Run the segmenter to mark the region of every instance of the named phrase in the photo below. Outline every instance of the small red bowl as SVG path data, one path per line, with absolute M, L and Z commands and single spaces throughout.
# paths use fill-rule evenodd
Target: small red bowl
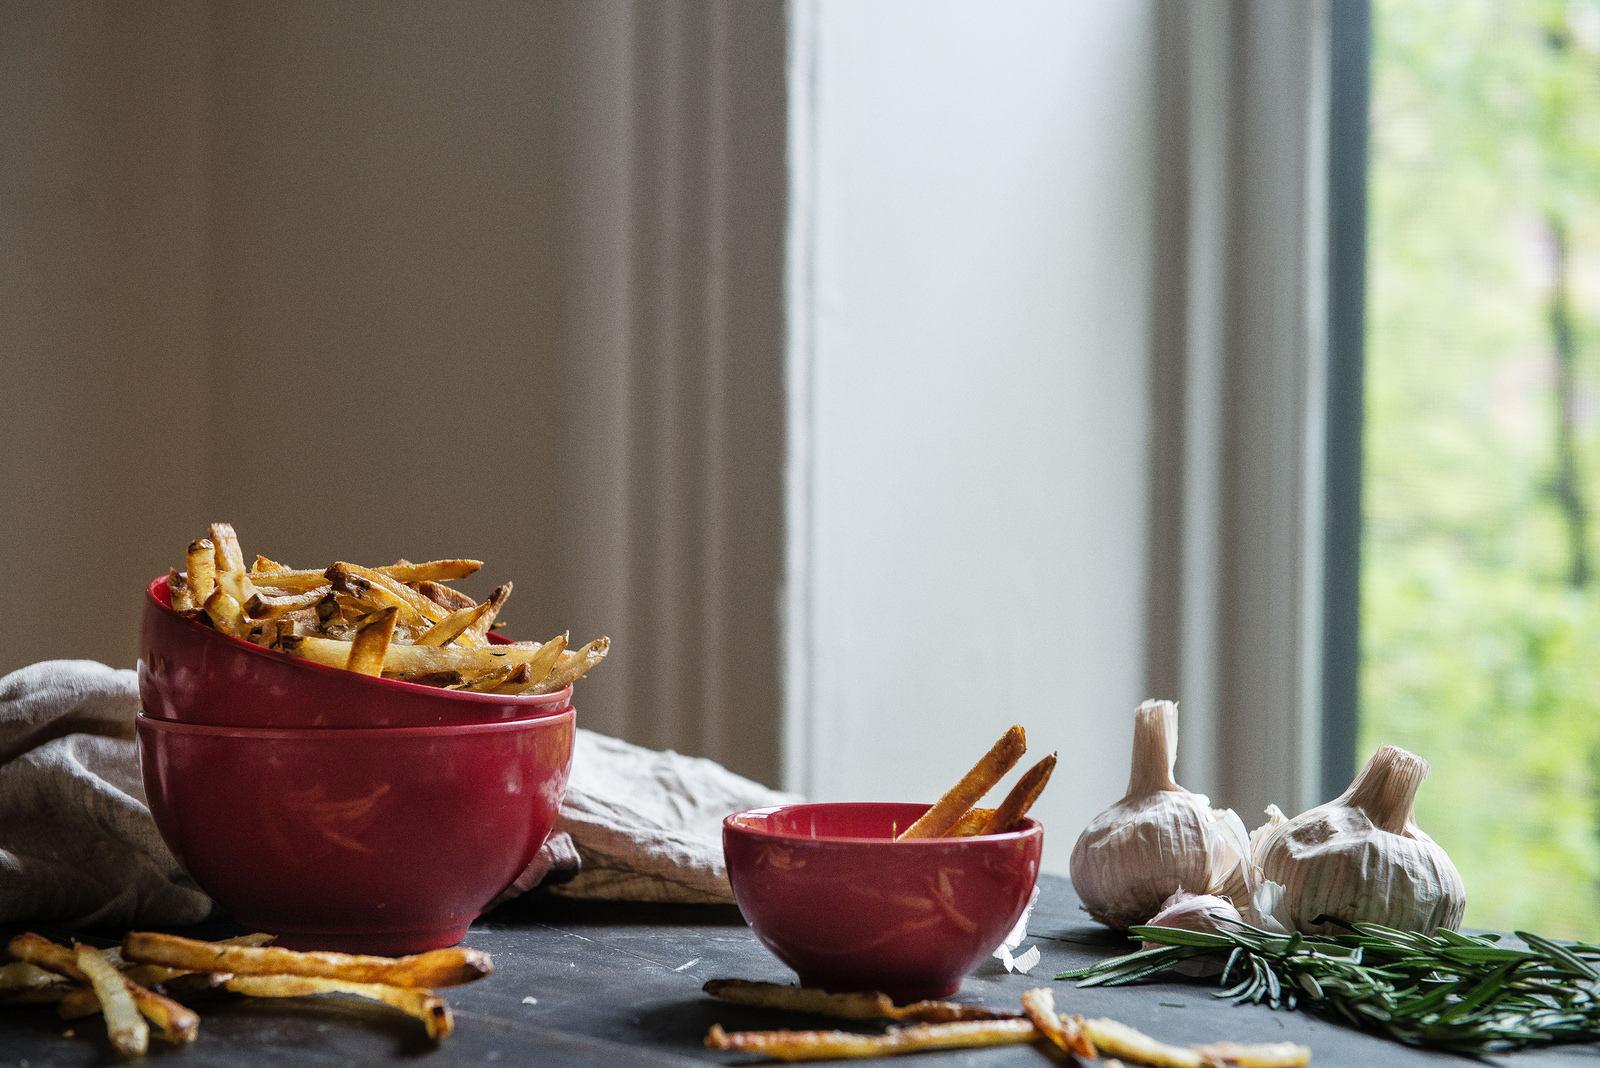
M 253 729 L 192 725 L 137 716 L 137 739 L 149 807 L 163 839 L 194 882 L 243 925 L 274 934 L 291 947 L 388 954 L 412 953 L 460 942 L 473 918 L 523 871 L 552 829 L 566 788 L 573 752 L 575 712 L 569 708 L 540 717 L 488 724 L 392 729 Z
M 928 810 L 926 804 L 849 802 L 795 805 L 752 810 L 728 816 L 722 827 L 727 872 L 740 909 L 763 944 L 798 974 L 802 985 L 837 991 L 878 990 L 901 1002 L 954 995 L 966 975 L 993 953 L 1021 916 L 1037 879 L 1043 842 L 1043 827 L 1030 817 L 1022 830 L 999 835 L 898 841 L 893 838 Z
M 357 674 L 254 645 L 187 618 L 172 610 L 166 576 L 150 581 L 142 615 L 137 669 L 142 709 L 151 718 L 204 725 L 261 728 L 337 727 L 346 728 L 412 727 L 493 722 L 544 715 L 570 707 L 571 687 L 550 694 L 523 696 L 470 693 Z M 505 643 L 498 635 L 490 635 L 491 643 Z

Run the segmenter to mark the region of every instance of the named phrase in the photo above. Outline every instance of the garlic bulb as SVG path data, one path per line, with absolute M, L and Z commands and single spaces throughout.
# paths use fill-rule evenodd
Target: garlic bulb
M 1414 795 L 1429 771 L 1428 762 L 1398 747 L 1384 746 L 1376 753 L 1343 794 L 1282 824 L 1259 841 L 1255 860 L 1264 878 L 1282 884 L 1289 915 L 1298 929 L 1307 933 L 1341 933 L 1346 929 L 1330 923 L 1313 923 L 1322 914 L 1343 921 L 1367 921 L 1403 930 L 1427 933 L 1438 927 L 1459 929 L 1465 905 L 1464 883 L 1446 853 L 1415 825 Z
M 1146 700 L 1137 710 L 1132 767 L 1127 796 L 1094 818 L 1079 837 L 1070 860 L 1071 879 L 1087 912 L 1097 920 L 1119 930 L 1148 921 L 1175 891 L 1224 895 L 1237 904 L 1250 900 L 1249 838 L 1242 821 L 1232 810 L 1212 810 L 1206 797 L 1183 790 L 1172 779 L 1177 743 L 1177 708 L 1173 702 Z

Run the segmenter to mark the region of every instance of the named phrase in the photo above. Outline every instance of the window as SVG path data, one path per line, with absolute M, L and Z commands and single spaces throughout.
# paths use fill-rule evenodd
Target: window
M 1360 702 L 1359 757 L 1390 741 L 1429 757 L 1435 771 L 1418 798 L 1418 823 L 1451 852 L 1469 888 L 1468 925 L 1591 938 L 1600 936 L 1600 590 L 1592 516 L 1600 495 L 1596 393 L 1600 344 L 1600 4 L 1577 0 L 1537 2 L 1378 0 L 1373 7 Z

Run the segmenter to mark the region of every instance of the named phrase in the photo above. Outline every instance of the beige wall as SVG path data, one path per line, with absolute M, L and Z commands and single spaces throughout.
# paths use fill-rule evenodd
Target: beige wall
M 518 636 L 611 634 L 616 651 L 578 695 L 584 723 L 648 743 L 702 753 L 772 782 L 778 774 L 777 589 L 781 570 L 783 33 L 780 5 L 619 3 L 8 5 L 0 15 L 0 315 L 0 580 L 30 606 L 0 614 L 0 672 L 43 658 L 81 656 L 132 666 L 140 588 L 215 517 L 234 521 L 246 547 L 299 565 L 473 554 L 489 562 L 469 592 L 515 580 L 507 628 Z

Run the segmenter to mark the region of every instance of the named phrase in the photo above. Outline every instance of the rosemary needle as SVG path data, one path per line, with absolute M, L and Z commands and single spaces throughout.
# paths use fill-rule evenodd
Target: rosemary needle
M 1078 980 L 1080 986 L 1127 984 L 1149 978 L 1188 958 L 1227 954 L 1217 996 L 1241 1003 L 1265 1003 L 1274 1008 L 1307 1008 L 1406 1044 L 1473 1054 L 1544 1044 L 1600 1040 L 1600 945 L 1560 942 L 1518 931 L 1526 949 L 1501 945 L 1496 935 L 1465 935 L 1442 929 L 1429 936 L 1365 923 L 1348 924 L 1350 934 L 1279 936 L 1245 924 L 1222 920 L 1219 934 L 1140 925 L 1129 935 L 1154 946 L 1055 977 Z

